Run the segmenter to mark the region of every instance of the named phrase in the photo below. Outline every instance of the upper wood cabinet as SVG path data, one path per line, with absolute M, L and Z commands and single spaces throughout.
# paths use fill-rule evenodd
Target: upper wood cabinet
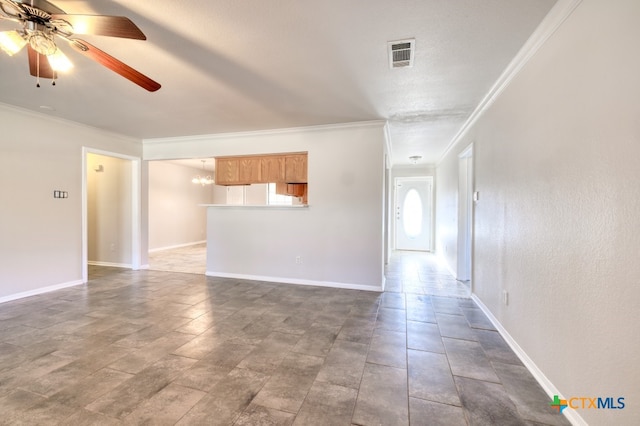
M 291 154 L 285 156 L 285 183 L 307 183 L 307 153 L 303 154 Z
M 260 181 L 261 166 L 261 162 L 259 157 L 239 157 L 239 184 L 249 184 L 256 183 Z
M 280 155 L 272 155 L 268 156 L 262 156 L 260 159 L 261 170 L 260 181 L 262 183 L 270 183 L 285 182 L 285 157 Z
M 220 158 L 216 158 L 215 173 L 215 183 L 219 185 L 230 185 L 239 184 L 240 174 L 239 175 L 240 166 L 238 157 L 222 157 Z
M 244 185 L 258 183 L 307 183 L 307 153 L 289 153 L 285 154 L 274 154 L 247 156 L 216 157 L 215 183 L 219 185 Z

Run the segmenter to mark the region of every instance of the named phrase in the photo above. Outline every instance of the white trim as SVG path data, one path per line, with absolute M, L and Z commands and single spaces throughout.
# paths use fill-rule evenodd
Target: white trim
M 459 155 L 458 153 L 458 157 L 459 159 L 472 157 L 473 153 L 473 143 L 472 141 Z
M 387 169 L 392 169 L 393 165 L 393 154 L 391 136 L 390 127 L 387 121 L 384 126 L 385 138 L 386 155 L 387 154 L 385 165 Z
M 233 208 L 248 209 L 256 209 L 279 210 L 292 210 L 307 209 L 311 206 L 308 204 L 288 205 L 266 204 L 260 205 L 262 204 L 198 204 L 199 207 L 205 207 L 220 208 L 229 209 Z M 227 186 L 228 189 L 233 186 Z
M 198 241 L 194 242 L 179 244 L 175 245 L 167 246 L 151 249 L 148 250 L 148 253 L 152 253 L 157 252 L 174 249 L 192 246 L 206 243 L 206 240 L 201 240 L 203 241 Z
M 578 6 L 582 0 L 559 0 L 553 7 L 516 55 L 466 121 L 447 146 L 436 165 L 442 162 L 453 148 L 473 126 L 476 122 L 495 101 L 498 96 L 503 92 L 528 62 L 546 42 L 558 29 Z
M 131 246 L 131 269 L 136 270 L 140 269 L 142 254 L 142 241 L 141 218 L 142 203 L 141 182 L 142 178 L 141 169 L 141 158 L 131 159 L 131 170 L 132 176 L 131 189 L 132 193 L 131 208 L 131 217 L 132 221 L 131 226 L 132 237 Z
M 133 265 L 129 264 L 116 263 L 110 262 L 92 261 L 88 261 L 87 263 L 88 265 L 97 266 L 113 267 L 131 269 Z
M 472 290 L 473 278 L 473 241 L 475 204 L 473 198 L 475 183 L 473 156 L 473 149 L 474 145 L 472 141 L 458 156 L 458 206 L 457 204 L 458 215 L 457 250 L 456 279 L 462 281 L 470 281 Z M 461 181 L 462 163 L 464 160 L 464 182 Z M 467 207 L 463 210 L 461 206 Z
M 277 129 L 254 131 L 211 134 L 175 137 L 144 139 L 142 141 L 143 145 L 160 144 L 182 142 L 187 142 L 210 141 L 220 139 L 228 140 L 233 138 L 248 137 L 266 135 L 275 135 L 291 133 L 310 132 L 316 131 L 335 130 L 351 128 L 376 127 L 384 127 L 387 121 L 379 120 L 369 121 L 333 124 L 300 127 Z
M 81 279 L 73 281 L 35 289 L 2 297 L 0 297 L 0 303 L 3 303 L 24 298 L 42 294 L 62 289 L 85 284 Z
M 502 325 L 483 302 L 478 298 L 476 294 L 471 294 L 472 299 L 489 319 L 499 333 L 541 386 L 551 400 L 556 395 L 565 398 L 561 393 L 537 366 Z M 581 426 L 588 426 L 587 422 L 579 415 L 577 411 L 568 407 L 563 411 L 563 415 L 569 420 L 572 425 Z
M 205 275 L 212 277 L 231 278 L 278 283 L 289 284 L 313 286 L 337 288 L 345 289 L 371 291 L 378 292 L 382 292 L 385 284 L 384 277 L 381 286 L 375 286 L 359 284 L 343 283 L 338 282 L 320 281 L 302 279 L 278 277 L 274 277 L 253 275 L 206 271 Z

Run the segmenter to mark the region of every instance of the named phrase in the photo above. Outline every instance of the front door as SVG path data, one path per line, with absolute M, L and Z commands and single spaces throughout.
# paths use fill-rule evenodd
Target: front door
M 432 187 L 432 177 L 417 177 L 413 178 L 395 178 L 395 232 L 396 240 L 395 249 L 402 250 L 429 251 L 431 247 Z

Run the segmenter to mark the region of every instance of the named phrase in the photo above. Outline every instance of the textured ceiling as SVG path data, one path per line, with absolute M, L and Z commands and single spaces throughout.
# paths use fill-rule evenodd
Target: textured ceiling
M 389 120 L 394 164 L 406 164 L 410 155 L 422 155 L 424 163 L 434 164 L 459 129 L 552 6 L 555 0 L 349 0 L 300 1 L 229 0 L 79 1 L 52 1 L 67 13 L 125 15 L 135 22 L 149 38 L 145 41 L 89 36 L 81 37 L 162 84 L 160 91 L 151 94 L 61 44 L 63 50 L 76 66 L 69 74 L 60 77 L 55 87 L 44 83 L 40 89 L 28 72 L 26 49 L 12 58 L 0 52 L 0 102 L 25 108 L 141 139 L 221 133 L 376 120 Z M 416 38 L 415 62 L 413 68 L 389 69 L 387 42 L 407 38 Z M 16 28 L 12 22 L 0 21 L 0 31 Z

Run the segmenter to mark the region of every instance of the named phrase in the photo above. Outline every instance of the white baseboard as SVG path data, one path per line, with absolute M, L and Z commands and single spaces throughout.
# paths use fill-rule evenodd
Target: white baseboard
M 538 382 L 552 401 L 555 395 L 565 399 L 561 393 L 531 359 L 507 331 L 492 313 L 474 293 L 470 296 L 492 323 L 496 329 Z M 579 426 L 588 426 L 588 423 L 574 410 L 568 408 L 563 411 L 563 415 L 569 420 L 572 425 Z
M 66 288 L 85 284 L 81 279 L 73 281 L 35 289 L 2 297 L 0 297 L 0 303 L 3 303 L 24 298 L 42 294 Z
M 301 285 L 325 287 L 379 292 L 383 291 L 384 282 L 381 282 L 381 286 L 374 286 L 358 284 L 309 280 L 303 279 L 276 277 L 261 276 L 229 273 L 207 271 L 205 275 L 213 277 L 232 278 L 240 279 L 261 281 Z
M 130 264 L 125 264 L 108 262 L 94 261 L 87 261 L 88 265 L 99 266 L 114 267 L 132 269 L 132 265 Z
M 148 253 L 152 253 L 162 251 L 180 248 L 192 246 L 206 243 L 206 239 L 201 241 L 193 242 L 174 245 L 157 248 L 152 249 L 148 250 Z

